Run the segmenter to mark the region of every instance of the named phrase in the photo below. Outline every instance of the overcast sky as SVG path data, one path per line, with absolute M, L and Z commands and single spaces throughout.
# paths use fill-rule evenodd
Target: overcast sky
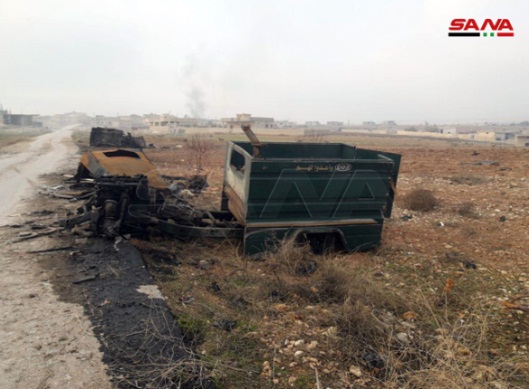
M 0 104 L 16 113 L 52 114 L 74 111 L 96 114 L 167 113 L 221 118 L 242 112 L 304 122 L 308 120 L 341 120 L 347 122 L 394 120 L 403 123 L 434 123 L 529 120 L 529 2 L 521 0 L 374 0 L 368 1 L 346 0 L 185 0 L 0 0 Z M 447 36 L 449 24 L 453 18 L 495 19 L 509 18 L 515 30 L 515 38 L 451 38 Z

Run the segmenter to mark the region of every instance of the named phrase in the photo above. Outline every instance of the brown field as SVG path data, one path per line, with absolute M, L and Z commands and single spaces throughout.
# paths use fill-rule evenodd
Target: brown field
M 529 380 L 529 321 L 522 296 L 529 296 L 529 259 L 527 242 L 529 233 L 529 150 L 431 139 L 352 135 L 326 138 L 325 141 L 336 141 L 403 154 L 393 217 L 385 224 L 382 244 L 378 250 L 365 253 L 333 254 L 319 257 L 289 243 L 262 261 L 248 260 L 241 256 L 237 241 L 197 241 L 190 243 L 162 240 L 134 242 L 145 252 L 169 253 L 177 260 L 178 266 L 160 262 L 156 254 L 146 254 L 146 259 L 186 335 L 216 383 L 222 388 L 507 388 L 524 388 Z M 145 151 L 165 175 L 195 174 L 194 158 L 184 138 L 153 136 L 146 140 L 158 147 Z M 207 173 L 210 186 L 194 203 L 209 209 L 218 208 L 221 194 L 225 139 L 245 139 L 231 134 L 213 134 L 207 138 L 212 144 L 201 173 Z M 435 200 L 434 208 L 427 212 L 409 210 L 417 200 L 416 189 L 430 190 Z M 299 141 L 299 136 L 259 137 L 264 141 Z M 492 165 L 478 165 L 473 163 L 487 160 L 499 162 Z
M 23 151 L 25 146 L 34 138 L 49 132 L 49 130 L 40 128 L 5 126 L 0 124 L 0 154 Z

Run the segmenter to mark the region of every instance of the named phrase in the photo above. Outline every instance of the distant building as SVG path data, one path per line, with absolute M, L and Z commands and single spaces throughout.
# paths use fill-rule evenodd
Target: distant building
M 281 120 L 283 121 L 276 121 L 275 123 L 277 128 L 293 128 L 298 126 L 296 122 L 285 120 Z
M 484 130 L 486 131 L 478 131 L 473 134 L 471 134 L 471 139 L 482 141 L 490 142 L 495 140 L 495 135 L 494 131 L 490 131 Z
M 364 121 L 363 124 L 363 126 L 376 126 L 376 123 L 373 121 Z
M 498 141 L 507 141 L 512 140 L 516 138 L 516 136 L 514 133 L 510 132 L 496 132 L 495 135 L 495 140 Z
M 19 114 L 12 114 L 6 113 L 8 114 L 3 114 L 3 123 L 7 125 L 24 126 L 32 126 L 34 125 L 33 120 L 34 117 L 39 115 Z
M 516 138 L 516 145 L 524 147 L 529 147 L 529 135 L 517 135 Z
M 440 128 L 440 133 L 445 134 L 452 135 L 456 135 L 458 134 L 458 130 L 455 128 L 442 128 L 441 130 Z
M 235 118 L 225 118 L 221 119 L 225 126 L 230 129 L 239 128 L 244 124 L 250 124 L 251 127 L 256 128 L 268 128 L 270 129 L 277 128 L 277 124 L 275 123 L 274 118 L 262 117 L 254 117 L 250 114 L 246 114 L 237 114 Z
M 178 133 L 178 129 L 185 127 L 202 127 L 204 120 L 200 119 L 192 118 L 185 116 L 181 118 L 171 115 L 162 115 L 160 116 L 151 116 L 148 120 L 149 130 L 155 133 Z
M 327 121 L 327 126 L 339 126 L 339 127 L 343 126 L 344 123 L 340 121 Z
M 382 124 L 382 125 L 387 126 L 395 126 L 397 125 L 395 121 L 391 120 L 387 121 L 383 121 Z
M 316 126 L 320 126 L 322 124 L 318 121 L 306 121 L 305 124 L 308 127 Z
M 4 106 L 0 105 L 0 124 L 3 124 L 4 120 L 4 115 L 9 113 L 8 112 L 8 111 L 3 109 L 3 107 Z

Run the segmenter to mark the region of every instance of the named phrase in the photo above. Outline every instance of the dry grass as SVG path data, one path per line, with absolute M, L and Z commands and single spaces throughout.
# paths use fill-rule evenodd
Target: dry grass
M 417 214 L 411 223 L 387 223 L 382 250 L 368 253 L 316 256 L 305 246 L 288 241 L 261 261 L 250 261 L 240 256 L 236 242 L 197 241 L 191 244 L 152 242 L 156 246 L 165 245 L 181 264 L 172 271 L 155 276 L 175 314 L 194 318 L 205 329 L 203 341 L 195 346 L 196 352 L 207 366 L 224 366 L 214 370 L 214 379 L 219 388 L 355 388 L 524 388 L 529 380 L 527 355 L 511 351 L 513 347 L 521 347 L 529 322 L 522 314 L 502 311 L 500 298 L 521 288 L 516 278 L 508 277 L 492 265 L 479 256 L 488 249 L 486 215 L 470 226 L 461 219 L 450 228 L 439 228 L 431 219 L 439 217 L 445 222 L 456 213 L 469 218 L 477 210 L 486 209 L 491 194 L 476 193 L 476 205 L 460 204 L 464 187 L 429 181 L 427 194 L 411 196 L 411 205 L 420 211 L 435 210 L 435 214 Z M 431 177 L 433 168 L 447 151 L 427 150 L 422 146 L 408 154 L 409 161 L 402 166 L 403 177 L 415 178 L 401 184 L 404 191 L 410 190 L 425 177 Z M 486 181 L 466 179 L 472 186 L 487 181 L 497 173 L 497 168 L 478 167 L 475 176 L 483 176 Z M 461 167 L 452 154 L 442 175 L 447 177 L 460 175 Z M 448 244 L 463 254 L 449 262 L 445 257 Z M 168 162 L 166 169 L 172 169 L 166 150 L 155 150 L 156 157 Z M 502 244 L 497 257 L 507 258 L 512 248 Z M 212 187 L 220 187 L 223 172 L 219 169 L 217 176 L 211 179 Z M 212 157 L 218 167 L 222 165 L 223 154 L 220 150 Z M 439 207 L 435 193 L 443 193 L 443 201 L 452 206 Z M 478 269 L 465 267 L 463 258 L 475 262 Z M 469 149 L 449 151 L 464 158 Z M 230 331 L 221 325 L 227 321 L 237 322 Z M 210 261 L 211 267 L 200 269 L 199 260 Z M 408 205 L 403 197 L 397 197 L 396 212 L 401 202 Z M 351 367 L 359 368 L 362 375 L 356 378 Z M 189 304 L 181 303 L 188 295 L 195 299 Z M 522 184 L 510 178 L 507 182 L 517 186 Z M 213 199 L 218 200 L 220 192 L 212 193 Z M 365 142 L 374 142 L 376 138 L 365 138 Z M 494 235 L 499 231 L 494 220 Z
M 470 202 L 463 202 L 457 206 L 456 212 L 461 216 L 466 218 L 477 219 L 480 217 L 479 213 L 476 209 L 474 203 Z
M 314 369 L 318 370 L 318 380 L 330 387 L 351 387 L 362 382 L 372 388 L 470 388 L 521 387 L 516 383 L 528 377 L 522 366 L 493 352 L 493 339 L 498 336 L 498 315 L 477 298 L 485 289 L 474 272 L 453 284 L 427 269 L 422 273 L 410 272 L 410 268 L 390 263 L 381 271 L 373 271 L 373 263 L 357 262 L 361 258 L 374 258 L 374 253 L 355 256 L 315 256 L 308 247 L 288 239 L 262 261 L 247 260 L 238 256 L 234 246 L 206 241 L 189 246 L 173 243 L 171 251 L 180 263 L 178 271 L 169 276 L 166 271 L 156 276 L 189 341 L 206 366 L 225 366 L 222 371 L 217 368 L 211 370 L 212 378 L 219 388 L 267 388 L 316 387 Z M 376 252 L 377 261 L 391 261 L 396 251 Z M 360 379 L 346 373 L 351 365 L 361 368 L 364 376 Z M 210 257 L 214 252 L 216 257 L 208 260 L 212 266 L 201 270 L 199 260 Z M 296 339 L 306 339 L 300 347 L 291 346 Z M 300 359 L 292 355 L 297 350 L 302 350 L 305 356 Z M 307 347 L 312 341 L 319 344 L 313 351 Z M 189 296 L 193 296 L 193 303 L 181 303 Z M 265 360 L 273 367 L 262 370 Z

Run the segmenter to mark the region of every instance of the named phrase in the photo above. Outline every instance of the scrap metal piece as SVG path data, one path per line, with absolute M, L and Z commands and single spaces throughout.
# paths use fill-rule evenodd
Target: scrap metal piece
M 141 149 L 146 147 L 146 143 L 143 137 L 133 137 L 129 132 L 126 136 L 123 131 L 117 129 L 96 127 L 91 129 L 90 138 L 90 146 L 95 147 L 118 147 L 137 148 Z
M 253 147 L 253 153 L 252 153 L 254 158 L 258 158 L 260 155 L 260 150 L 262 146 L 262 144 L 259 140 L 255 134 L 251 129 L 251 127 L 248 123 L 247 125 L 241 125 L 242 129 L 246 135 L 249 139 Z
M 119 177 L 123 176 L 127 177 L 144 176 L 148 178 L 148 183 L 149 187 L 159 190 L 167 190 L 168 188 L 163 179 L 158 173 L 156 168 L 143 152 L 124 149 L 112 149 L 108 150 L 90 151 L 82 155 L 76 177 L 77 183 L 83 178 L 98 178 L 111 176 L 112 177 Z

